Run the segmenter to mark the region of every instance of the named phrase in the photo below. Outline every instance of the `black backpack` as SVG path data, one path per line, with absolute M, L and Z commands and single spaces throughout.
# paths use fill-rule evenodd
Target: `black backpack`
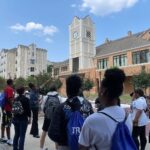
M 13 115 L 20 115 L 24 113 L 24 110 L 22 104 L 20 100 L 21 97 L 17 97 L 14 102 L 12 107 L 12 111 Z
M 48 95 L 48 97 L 45 103 L 44 109 L 45 117 L 48 119 L 52 119 L 53 114 L 57 106 L 60 105 L 60 101 L 58 97 L 58 95 L 53 95 L 55 96 L 51 95 Z

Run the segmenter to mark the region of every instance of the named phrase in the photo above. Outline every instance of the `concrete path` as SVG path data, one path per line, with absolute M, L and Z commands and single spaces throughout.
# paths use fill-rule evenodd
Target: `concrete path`
M 25 149 L 26 150 L 40 150 L 39 146 L 40 144 L 40 139 L 32 138 L 34 137 L 29 134 L 31 126 L 30 124 L 28 127 L 28 129 L 26 134 Z M 47 136 L 45 146 L 46 147 L 49 149 L 47 150 L 55 150 L 54 144 Z M 8 146 L 7 144 L 0 144 L 0 150 L 13 150 L 12 146 Z M 40 136 L 42 131 L 43 117 L 40 117 L 39 120 L 39 126 Z M 146 149 L 146 150 L 150 150 L 150 145 L 148 142 Z M 14 131 L 13 126 L 12 124 L 12 135 L 14 135 Z M 150 129 L 150 126 L 149 127 Z
M 24 150 L 40 150 L 40 139 L 34 138 L 29 134 L 31 126 L 30 124 L 28 127 L 28 129 L 26 135 L 25 146 Z M 55 150 L 54 145 L 54 144 L 47 136 L 45 146 L 46 147 L 49 149 L 47 150 Z M 13 150 L 12 146 L 8 146 L 7 144 L 0 144 L 0 150 Z M 39 120 L 39 131 L 40 133 L 39 132 L 40 136 L 42 131 L 43 118 L 44 117 L 40 117 Z M 14 127 L 12 124 L 12 130 L 11 128 L 12 131 L 12 135 L 14 135 L 14 130 L 13 126 Z

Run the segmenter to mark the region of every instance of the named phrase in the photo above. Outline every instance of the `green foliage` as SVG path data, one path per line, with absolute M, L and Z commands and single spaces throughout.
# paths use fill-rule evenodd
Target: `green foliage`
M 21 78 L 17 78 L 14 82 L 15 88 L 17 88 L 21 86 L 24 86 L 24 88 L 27 84 L 26 80 L 24 78 L 20 77 Z
M 38 87 L 40 87 L 46 83 L 50 78 L 50 76 L 46 73 L 42 74 L 40 74 L 36 76 L 35 75 L 37 86 Z
M 5 88 L 6 84 L 6 80 L 2 77 L 0 77 L 0 91 L 1 91 Z
M 150 74 L 145 72 L 146 71 L 142 71 L 139 75 L 136 75 L 132 77 L 132 81 L 134 88 L 142 88 L 146 90 L 149 86 L 150 88 Z
M 93 88 L 94 84 L 94 82 L 93 81 L 89 79 L 85 79 L 84 81 L 83 79 L 83 90 L 88 91 L 89 91 Z
M 37 85 L 37 81 L 35 76 L 29 76 L 26 80 L 27 81 L 27 85 L 30 83 L 34 83 L 32 84 Z
M 58 78 L 54 80 L 53 83 L 56 87 L 58 89 L 60 89 L 62 85 L 62 83 L 60 79 Z
M 47 68 L 47 72 L 50 76 L 52 73 L 52 69 L 53 65 L 48 65 Z

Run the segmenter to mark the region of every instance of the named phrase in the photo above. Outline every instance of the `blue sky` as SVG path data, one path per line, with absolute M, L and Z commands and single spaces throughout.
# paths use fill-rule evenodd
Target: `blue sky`
M 150 28 L 150 0 L 0 0 L 0 49 L 5 48 L 14 48 L 19 44 L 28 45 L 34 42 L 39 47 L 44 48 L 48 50 L 48 60 L 53 61 L 62 61 L 68 58 L 69 54 L 69 36 L 68 27 L 72 20 L 74 16 L 85 17 L 86 15 L 90 15 L 96 27 L 96 47 L 104 42 L 106 37 L 107 37 L 111 40 L 119 38 L 125 36 L 130 29 L 134 33 Z

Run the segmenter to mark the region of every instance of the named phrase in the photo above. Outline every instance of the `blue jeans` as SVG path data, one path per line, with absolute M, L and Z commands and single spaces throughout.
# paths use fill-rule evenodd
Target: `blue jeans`
M 14 121 L 15 136 L 14 134 L 13 145 L 13 150 L 24 150 L 24 148 L 25 136 L 28 124 L 28 121 L 26 120 L 21 120 L 23 121 L 17 120 Z

